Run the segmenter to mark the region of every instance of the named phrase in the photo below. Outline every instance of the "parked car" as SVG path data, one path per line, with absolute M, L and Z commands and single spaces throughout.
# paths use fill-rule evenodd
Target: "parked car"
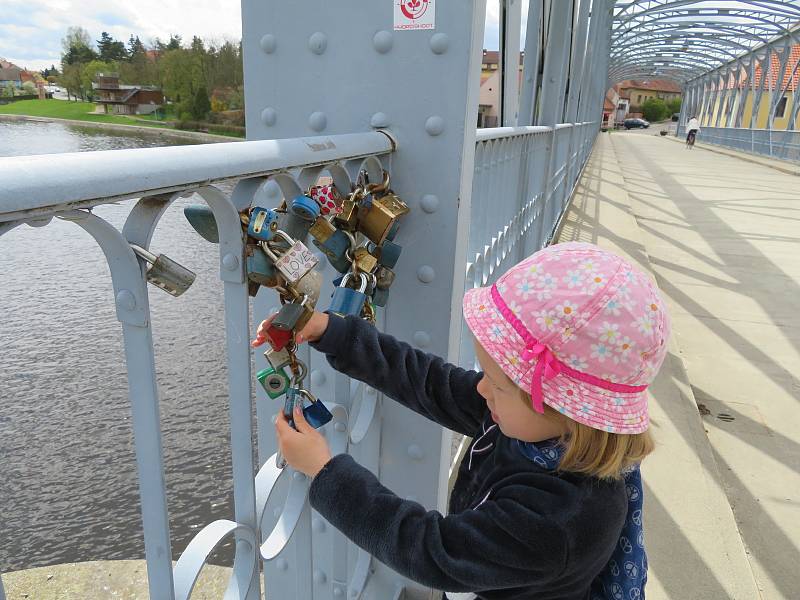
M 650 125 L 650 123 L 644 119 L 638 118 L 634 118 L 630 119 L 624 119 L 623 125 L 627 131 L 633 128 L 648 128 Z

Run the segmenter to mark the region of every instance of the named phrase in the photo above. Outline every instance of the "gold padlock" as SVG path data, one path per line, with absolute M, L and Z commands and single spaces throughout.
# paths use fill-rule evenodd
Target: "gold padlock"
M 309 230 L 309 232 L 315 239 L 321 243 L 325 243 L 336 231 L 336 227 L 323 216 L 319 216 Z
M 342 207 L 342 212 L 336 216 L 334 220 L 340 228 L 352 232 L 356 230 L 358 218 L 358 209 L 357 200 L 352 196 L 345 200 Z
M 380 246 L 386 238 L 397 219 L 409 212 L 409 207 L 391 191 L 380 197 L 374 199 L 369 210 L 358 223 L 358 229 L 375 244 Z
M 365 247 L 360 247 L 355 249 L 354 258 L 354 262 L 359 272 L 372 273 L 377 266 L 377 257 L 373 256 Z

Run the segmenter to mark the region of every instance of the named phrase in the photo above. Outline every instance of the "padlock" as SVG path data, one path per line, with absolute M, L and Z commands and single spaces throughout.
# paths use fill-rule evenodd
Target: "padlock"
M 318 260 L 301 241 L 293 239 L 280 229 L 275 232 L 275 240 L 279 239 L 289 245 L 288 249 L 283 251 L 281 255 L 276 254 L 266 243 L 262 243 L 262 247 L 267 256 L 272 260 L 275 266 L 285 278 L 289 285 L 294 284 L 316 266 Z
M 354 193 L 351 197 L 345 200 L 342 207 L 342 212 L 336 215 L 334 219 L 335 224 L 342 229 L 352 232 L 356 230 L 358 222 L 358 206 L 356 198 L 358 193 Z
M 320 214 L 320 206 L 313 199 L 301 194 L 297 196 L 292 200 L 290 210 L 293 214 L 304 220 L 313 222 Z
M 323 216 L 319 216 L 309 230 L 309 232 L 313 238 L 321 243 L 325 243 L 337 230 L 335 226 L 327 219 Z
M 370 253 L 367 248 L 361 247 L 357 247 L 354 253 L 354 262 L 358 270 L 367 273 L 372 273 L 378 265 L 378 259 Z
M 323 279 L 322 273 L 315 269 L 313 269 L 291 287 L 299 297 L 308 296 L 308 306 L 313 309 L 318 302 Z
M 379 266 L 375 273 L 376 281 L 375 289 L 372 295 L 372 300 L 375 305 L 381 307 L 385 307 L 388 301 L 389 295 L 389 289 L 395 278 L 395 273 L 390 269 L 383 266 Z
M 192 204 L 184 207 L 184 214 L 189 223 L 199 235 L 208 241 L 214 243 L 219 243 L 219 237 L 218 230 L 213 211 L 206 204 Z
M 273 367 L 269 367 L 258 372 L 256 376 L 262 386 L 267 394 L 272 399 L 276 399 L 286 393 L 290 386 L 290 379 L 283 369 L 276 369 Z
M 399 230 L 400 225 L 400 221 L 398 219 L 392 226 L 389 231 L 385 239 L 393 242 Z
M 131 250 L 145 262 L 147 266 L 145 275 L 148 282 L 176 297 L 185 292 L 192 284 L 196 276 L 194 273 L 162 254 L 156 255 L 138 245 L 130 244 Z
M 355 240 L 353 236 L 349 231 L 337 230 L 326 242 L 322 243 L 316 240 L 312 240 L 312 243 L 323 252 L 332 266 L 341 273 L 349 271 L 352 263 L 351 256 L 347 256 L 355 245 Z
M 259 285 L 267 287 L 276 287 L 280 284 L 278 273 L 274 266 L 273 262 L 269 259 L 260 246 L 249 244 L 246 249 L 246 269 L 248 280 Z
M 389 289 L 384 289 L 376 288 L 372 296 L 372 301 L 375 306 L 381 307 L 385 307 L 388 302 L 389 296 Z
M 278 211 L 278 229 L 284 232 L 294 239 L 304 241 L 306 238 L 313 221 L 309 221 L 298 216 L 289 211 Z
M 279 214 L 275 210 L 258 207 L 254 207 L 250 213 L 247 231 L 247 235 L 255 239 L 262 241 L 268 241 L 272 240 L 278 228 L 278 222 Z
M 281 350 L 276 350 L 269 348 L 263 354 L 274 370 L 279 370 L 290 364 L 291 360 L 291 355 L 287 349 L 285 348 Z
M 282 330 L 271 325 L 267 329 L 264 335 L 268 343 L 269 343 L 273 350 L 278 351 L 283 350 L 293 339 L 293 332 L 290 330 Z
M 332 420 L 333 416 L 324 404 L 320 401 L 312 394 L 307 390 L 300 388 L 297 393 L 309 400 L 310 404 L 302 408 L 305 419 L 313 428 L 317 429 L 323 426 Z
M 332 184 L 311 187 L 309 191 L 311 198 L 315 200 L 320 207 L 320 212 L 322 216 L 331 215 L 335 215 L 341 213 L 344 199 L 339 193 L 337 188 Z
M 308 305 L 308 297 L 304 296 L 300 302 L 289 302 L 283 305 L 274 319 L 271 324 L 277 329 L 284 330 L 302 329 L 313 314 L 313 310 Z
M 393 193 L 389 192 L 382 196 L 375 198 L 369 211 L 358 219 L 358 230 L 377 245 L 381 245 L 387 237 L 398 218 L 408 213 L 409 209 L 407 205 Z
M 396 266 L 403 248 L 394 242 L 387 239 L 383 243 L 379 248 L 379 250 L 375 251 L 378 257 L 378 263 L 382 266 L 392 269 Z
M 335 288 L 328 311 L 344 316 L 351 315 L 360 316 L 365 303 L 367 299 L 366 293 L 369 279 L 365 273 L 358 273 L 360 281 L 359 289 L 357 290 L 347 287 L 347 283 L 354 274 L 348 273 L 343 278 L 339 286 Z
M 388 290 L 394 282 L 396 275 L 392 270 L 384 266 L 379 266 L 375 273 L 376 281 L 375 287 L 378 289 Z

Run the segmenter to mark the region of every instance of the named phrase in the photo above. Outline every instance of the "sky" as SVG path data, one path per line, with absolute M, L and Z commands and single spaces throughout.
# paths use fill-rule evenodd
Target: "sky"
M 3 0 L 0 15 L 0 55 L 21 67 L 40 70 L 55 64 L 58 68 L 62 51 L 61 42 L 69 26 L 80 26 L 88 30 L 93 40 L 99 39 L 102 31 L 108 31 L 115 39 L 127 41 L 131 34 L 138 35 L 146 45 L 157 37 L 167 40 L 171 34 L 179 34 L 187 42 L 195 35 L 208 40 L 239 40 L 241 36 L 241 21 L 240 0 L 137 0 L 133 2 L 121 2 L 116 0 Z M 487 5 L 487 21 L 484 48 L 498 49 L 498 0 L 488 0 Z

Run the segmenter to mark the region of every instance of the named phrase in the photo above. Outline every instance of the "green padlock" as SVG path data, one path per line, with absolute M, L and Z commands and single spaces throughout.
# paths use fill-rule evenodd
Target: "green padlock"
M 283 369 L 276 369 L 269 367 L 258 372 L 256 376 L 262 386 L 267 394 L 272 399 L 276 399 L 284 395 L 290 386 L 290 379 Z

